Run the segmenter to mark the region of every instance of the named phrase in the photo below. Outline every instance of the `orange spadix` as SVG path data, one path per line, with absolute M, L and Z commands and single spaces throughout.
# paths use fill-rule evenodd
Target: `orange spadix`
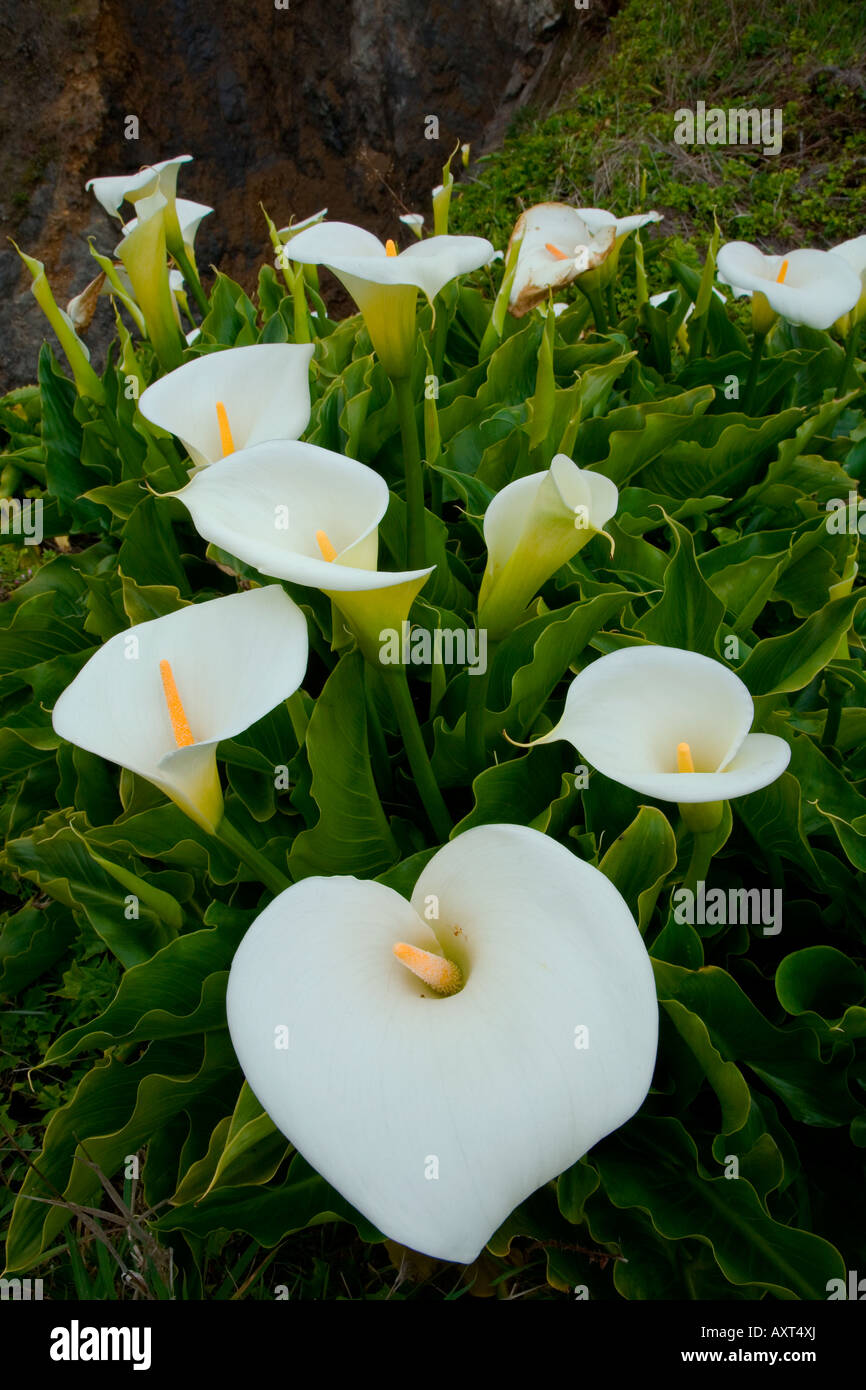
M 315 534 L 317 543 L 324 559 L 329 562 L 334 562 L 338 553 L 324 530 L 318 529 Z
M 433 989 L 444 995 L 455 994 L 463 985 L 463 974 L 459 967 L 453 962 L 433 953 L 403 942 L 397 942 L 392 950 L 398 960 L 420 979 Z
M 216 411 L 220 434 L 223 457 L 232 454 L 235 450 L 232 434 L 225 405 L 222 401 L 216 401 Z
M 690 746 L 687 742 L 680 742 L 677 748 L 677 770 L 681 773 L 695 773 L 695 768 Z
M 170 663 L 164 659 L 159 663 L 166 703 L 177 747 L 185 747 L 194 744 L 195 740 L 191 731 L 175 681 Z

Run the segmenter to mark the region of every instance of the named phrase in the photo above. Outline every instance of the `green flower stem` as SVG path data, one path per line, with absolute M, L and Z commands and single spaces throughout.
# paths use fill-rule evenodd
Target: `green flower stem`
M 853 365 L 856 353 L 860 327 L 860 321 L 853 323 L 847 336 L 844 359 L 837 387 L 837 395 L 844 394 L 846 381 Z
M 609 326 L 599 286 L 591 289 L 582 286 L 579 277 L 576 284 L 588 301 L 592 310 L 596 330 L 600 333 L 605 333 L 609 331 Z
M 397 402 L 404 461 L 407 513 L 407 565 L 409 569 L 420 569 L 426 566 L 425 551 L 424 489 L 422 465 L 411 385 L 408 375 L 392 378 Z
M 755 332 L 754 340 L 748 376 L 744 393 L 743 412 L 750 416 L 753 403 L 753 397 L 756 389 L 759 369 L 766 337 L 766 333 Z
M 310 325 L 306 299 L 306 282 L 303 265 L 297 265 L 292 278 L 292 295 L 294 322 L 294 335 L 295 343 L 300 344 L 309 343 L 311 339 Z
M 203 316 L 207 316 L 210 308 L 208 299 L 203 289 L 196 269 L 185 248 L 173 252 L 173 256 L 190 289 Z
M 381 670 L 369 662 L 364 662 L 368 741 L 377 784 L 381 795 L 389 799 L 393 798 L 393 784 L 386 740 L 377 708 L 376 697 Z
M 692 852 L 683 882 L 683 887 L 696 894 L 698 882 L 706 881 L 715 846 L 715 835 L 711 832 L 698 832 L 693 834 Z
M 679 808 L 683 821 L 687 828 L 694 833 L 704 833 L 715 831 L 721 822 L 724 812 L 724 801 L 700 803 L 680 803 Z
M 452 828 L 451 820 L 432 770 L 410 692 L 404 666 L 396 666 L 389 669 L 385 679 L 415 781 L 430 822 L 440 843 L 447 842 Z
M 609 317 L 611 323 L 616 323 L 617 319 L 616 303 L 615 301 L 613 281 L 611 278 L 606 288 L 606 296 L 607 310 Z
M 282 892 L 291 885 L 291 880 L 247 840 L 247 838 L 224 816 L 214 833 L 216 838 L 234 853 L 238 860 L 252 870 L 263 885 L 276 895 Z
M 431 508 L 435 514 L 441 518 L 442 510 L 442 500 L 443 484 L 442 475 L 431 469 L 430 476 L 431 498 Z
M 824 693 L 827 700 L 827 710 L 824 729 L 821 739 L 822 746 L 831 749 L 835 746 L 838 735 L 841 718 L 843 698 L 849 683 L 840 681 L 833 672 L 828 671 L 824 673 L 823 684 Z M 843 638 L 845 649 L 844 658 L 848 657 L 847 644 L 847 639 Z M 838 651 L 834 655 L 834 659 L 839 659 Z
M 487 767 L 487 753 L 485 727 L 486 700 L 489 684 L 491 667 L 496 644 L 488 641 L 487 656 L 487 667 L 483 674 L 477 676 L 469 675 L 466 711 L 465 745 L 472 777 Z

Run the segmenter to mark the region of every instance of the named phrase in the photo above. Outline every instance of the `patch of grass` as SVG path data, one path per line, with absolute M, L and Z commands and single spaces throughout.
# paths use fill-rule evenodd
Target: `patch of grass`
M 660 229 L 703 251 L 715 211 L 726 239 L 750 239 L 770 250 L 800 245 L 830 246 L 862 232 L 866 223 L 866 83 L 862 14 L 845 0 L 809 0 L 781 5 L 762 0 L 749 7 L 750 23 L 743 25 L 740 9 L 728 0 L 688 0 L 674 7 L 662 0 L 629 0 L 614 19 L 602 59 L 585 85 L 565 95 L 557 111 L 543 116 L 525 110 L 513 124 L 501 149 L 480 159 L 477 177 L 454 191 L 452 230 L 488 235 L 503 248 L 521 209 L 546 200 L 607 207 L 618 215 L 653 207 L 666 217 Z M 674 140 L 675 112 L 700 100 L 711 106 L 781 109 L 784 141 L 777 157 L 748 146 L 677 145 Z

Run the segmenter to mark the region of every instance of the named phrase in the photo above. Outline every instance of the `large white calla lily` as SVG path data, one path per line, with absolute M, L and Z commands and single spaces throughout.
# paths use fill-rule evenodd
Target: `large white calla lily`
M 188 606 L 115 635 L 99 649 L 60 696 L 53 710 L 54 731 L 70 742 L 129 769 L 155 784 L 201 827 L 213 834 L 223 818 L 223 800 L 216 763 L 216 744 L 244 731 L 299 688 L 306 669 L 308 650 L 307 624 L 301 611 L 278 585 L 273 585 Z
M 190 200 L 177 198 L 175 203 L 182 239 L 188 250 L 192 250 L 197 232 L 202 220 L 214 211 L 212 207 Z M 122 232 L 124 236 L 129 235 L 138 225 L 138 217 L 133 217 L 123 225 Z
M 569 740 L 587 761 L 609 778 L 650 797 L 687 806 L 720 802 L 765 788 L 782 774 L 791 758 L 789 744 L 776 736 L 749 732 L 755 715 L 751 694 L 737 675 L 717 660 L 679 648 L 646 645 L 629 647 L 604 655 L 585 668 L 570 684 L 561 721 L 537 743 Z
M 732 242 L 721 246 L 717 258 L 717 276 L 721 282 L 730 285 L 737 296 L 751 294 L 753 301 L 753 322 L 758 333 L 766 333 L 777 314 L 792 323 L 825 330 L 857 304 L 863 287 L 858 274 L 838 253 L 809 249 L 794 250 L 781 255 L 766 255 L 755 245 L 745 242 Z
M 636 1113 L 650 1087 L 657 1045 L 658 1009 L 649 957 L 625 902 L 608 878 L 556 842 L 525 826 L 493 825 L 468 830 L 436 852 L 420 876 L 410 902 L 382 884 L 348 877 L 306 879 L 278 896 L 251 926 L 235 956 L 228 981 L 227 1010 L 231 1038 L 249 1085 L 274 1122 L 317 1170 L 388 1237 L 434 1257 L 468 1264 L 517 1205 Z
M 619 219 L 604 209 L 576 208 L 558 203 L 544 203 L 528 209 L 518 217 L 508 246 L 521 241 L 508 309 L 516 317 L 520 317 L 545 299 L 551 289 L 559 289 L 608 263 L 612 274 L 615 268 L 619 246 L 629 233 L 649 223 L 662 220 L 658 213 L 652 212 Z
M 614 483 L 600 473 L 583 470 L 564 454 L 555 455 L 549 469 L 508 483 L 492 500 L 484 516 L 484 537 L 489 555 L 479 594 L 479 627 L 487 628 L 490 641 L 500 640 L 514 627 L 537 590 L 597 533 L 604 533 L 604 527 L 616 511 L 619 493 Z
M 309 369 L 314 350 L 311 344 L 258 344 L 212 352 L 188 362 L 154 382 L 141 395 L 138 406 L 142 414 L 155 425 L 179 436 L 197 467 L 213 464 L 224 456 L 270 440 L 296 440 L 310 421 Z
M 398 628 L 433 567 L 403 572 L 377 571 L 378 526 L 388 508 L 388 486 L 378 473 L 357 461 L 311 444 L 274 440 L 233 455 L 194 475 L 188 485 L 174 494 L 187 507 L 200 536 L 267 575 L 321 589 L 330 596 L 353 625 L 365 654 L 378 663 L 381 630 Z
M 404 377 L 411 367 L 415 335 L 415 307 L 417 291 L 421 290 L 431 302 L 448 281 L 489 263 L 494 249 L 486 239 L 470 236 L 439 236 L 414 243 L 398 255 L 393 240 L 384 245 L 374 234 L 348 223 L 319 223 L 295 235 L 287 244 L 287 255 L 300 264 L 323 264 L 341 280 L 360 310 L 381 363 L 392 377 Z

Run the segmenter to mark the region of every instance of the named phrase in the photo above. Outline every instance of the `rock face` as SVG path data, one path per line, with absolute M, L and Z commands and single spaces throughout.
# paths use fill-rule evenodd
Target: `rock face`
M 0 100 L 0 222 L 23 248 L 42 259 L 61 303 L 82 289 L 96 270 L 86 247 L 90 235 L 102 253 L 113 250 L 118 233 L 83 186 L 90 176 L 124 172 L 172 155 L 190 152 L 197 161 L 181 171 L 180 192 L 218 209 L 200 231 L 196 252 L 203 268 L 213 262 L 248 285 L 268 246 L 260 201 L 280 226 L 327 206 L 331 218 L 360 222 L 382 234 L 395 234 L 400 211 L 429 211 L 429 190 L 440 181 L 441 166 L 458 139 L 472 142 L 474 154 L 497 139 L 519 104 L 538 100 L 547 75 L 563 71 L 563 59 L 581 39 L 581 17 L 571 0 L 314 0 L 249 0 L 209 4 L 204 0 L 18 0 L 0 15 L 4 78 Z M 32 379 L 44 325 L 17 257 L 4 240 L 0 247 L 0 390 Z M 88 338 L 98 362 L 113 321 L 103 301 Z M 595 19 L 616 7 L 607 0 L 592 0 Z M 126 139 L 130 115 L 138 118 L 138 139 Z M 431 115 L 438 119 L 438 139 L 429 139 Z

